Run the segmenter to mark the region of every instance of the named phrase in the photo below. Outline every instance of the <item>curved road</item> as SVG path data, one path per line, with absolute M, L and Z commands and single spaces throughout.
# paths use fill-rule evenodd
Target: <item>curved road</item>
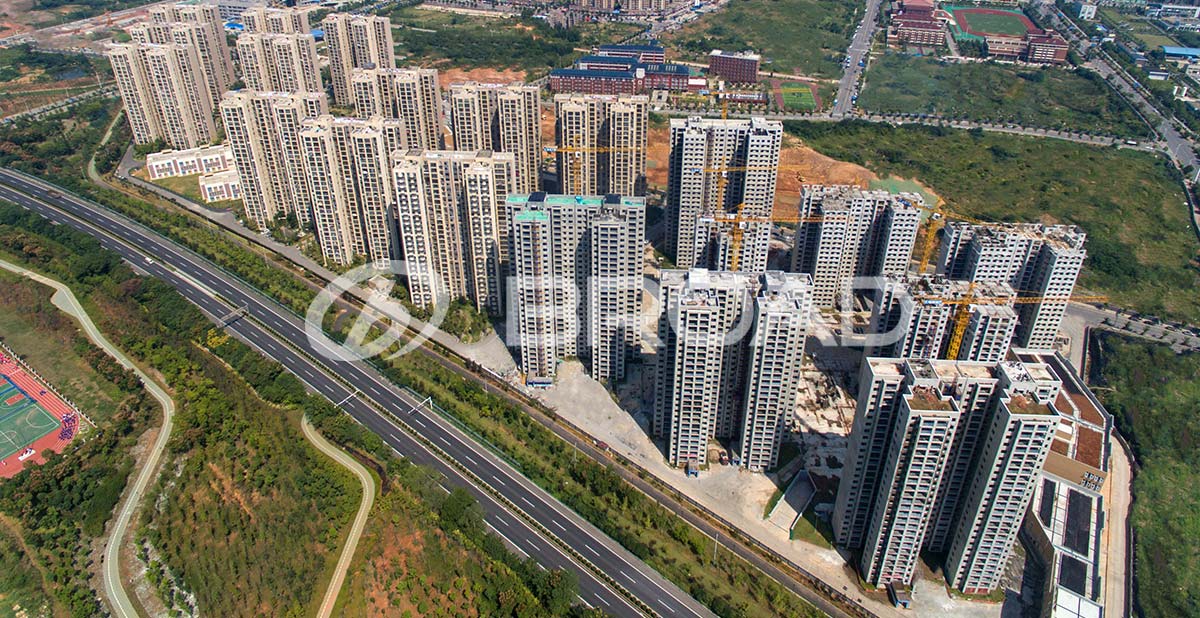
M 90 340 L 119 362 L 123 366 L 135 372 L 152 396 L 158 400 L 164 411 L 163 424 L 130 492 L 123 498 L 104 549 L 102 573 L 103 590 L 110 603 L 113 614 L 121 618 L 135 618 L 139 616 L 123 584 L 119 569 L 120 547 L 142 496 L 154 476 L 171 432 L 175 405 L 171 397 L 104 336 L 95 325 L 72 292 L 66 285 L 14 264 L 0 260 L 0 267 L 27 277 L 57 290 L 52 299 L 54 304 L 76 318 L 83 327 Z
M 374 478 L 370 471 L 347 453 L 331 443 L 312 426 L 306 416 L 302 420 L 302 427 L 305 437 L 320 451 L 355 474 L 362 485 L 363 497 L 340 556 L 317 614 L 317 618 L 330 618 L 347 572 L 368 519 L 375 499 L 376 485 Z

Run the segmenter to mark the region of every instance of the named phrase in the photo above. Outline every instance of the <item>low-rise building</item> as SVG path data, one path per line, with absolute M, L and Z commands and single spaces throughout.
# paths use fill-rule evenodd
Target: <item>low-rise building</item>
M 234 165 L 232 153 L 228 145 L 214 145 L 181 150 L 170 149 L 147 155 L 145 168 L 151 180 L 196 174 L 211 174 L 232 169 Z
M 202 176 L 198 180 L 201 193 L 207 203 L 241 199 L 241 192 L 240 179 L 235 168 Z
M 710 76 L 719 77 L 734 83 L 752 83 L 757 82 L 761 56 L 750 52 L 726 52 L 715 48 L 709 54 L 708 72 Z

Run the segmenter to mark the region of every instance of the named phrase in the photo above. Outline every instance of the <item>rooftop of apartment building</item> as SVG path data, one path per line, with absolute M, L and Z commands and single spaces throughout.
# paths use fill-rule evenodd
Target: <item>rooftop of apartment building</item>
M 984 242 L 994 239 L 998 242 L 1003 240 L 1006 235 L 1017 235 L 1025 237 L 1034 238 L 1072 248 L 1082 248 L 1086 238 L 1086 233 L 1080 226 L 1065 224 L 1056 224 L 1050 225 L 1038 223 L 991 223 L 983 225 L 956 222 L 949 224 L 963 227 L 969 227 L 974 229 L 974 236 Z
M 748 51 L 738 52 L 731 52 L 718 49 L 714 49 L 710 52 L 710 56 L 719 56 L 751 60 L 760 60 L 761 56 L 756 53 Z
M 509 194 L 506 198 L 506 203 L 511 205 L 538 204 L 549 206 L 566 206 L 573 205 L 590 206 L 615 205 L 636 207 L 645 205 L 645 197 L 624 196 L 612 194 L 603 196 L 597 195 L 577 195 L 549 194 L 542 191 L 530 194 Z
M 1012 396 L 1006 403 L 1007 408 L 1014 414 L 1033 416 L 1053 415 L 1056 413 L 1048 405 L 1038 402 L 1034 399 L 1024 395 L 1018 394 Z
M 943 399 L 937 390 L 929 387 L 917 386 L 912 389 L 908 398 L 910 407 L 915 410 L 944 411 L 951 411 L 953 407 L 950 399 Z
M 1041 363 L 1047 373 L 1061 382 L 1062 386 L 1053 404 L 1061 418 L 1060 427 L 1052 447 L 1053 452 L 1071 461 L 1048 461 L 1047 466 L 1051 472 L 1073 479 L 1086 470 L 1070 463 L 1082 464 L 1101 477 L 1106 476 L 1108 469 L 1108 436 L 1112 426 L 1112 418 L 1082 381 L 1077 374 L 1059 355 L 1025 350 L 1015 350 L 1014 354 L 1024 362 Z

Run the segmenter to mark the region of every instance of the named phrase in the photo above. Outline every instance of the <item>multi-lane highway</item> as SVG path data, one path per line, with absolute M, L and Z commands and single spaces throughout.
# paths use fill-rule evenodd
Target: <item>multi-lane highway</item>
M 139 268 L 166 281 L 215 320 L 243 307 L 250 319 L 233 320 L 228 326 L 230 331 L 281 364 L 319 394 L 342 405 L 344 410 L 403 456 L 440 470 L 452 484 L 467 487 L 482 504 L 488 524 L 520 553 L 534 557 L 543 567 L 571 569 L 579 574 L 581 600 L 612 615 L 631 616 L 646 613 L 618 591 L 619 587 L 644 603 L 650 612 L 665 616 L 709 616 L 711 612 L 507 464 L 404 391 L 397 388 L 365 362 L 337 362 L 322 360 L 328 357 L 306 337 L 302 319 L 208 261 L 132 221 L 98 205 L 66 194 L 47 184 L 6 170 L 0 170 L 0 198 L 19 204 L 59 223 L 69 225 L 97 237 L 102 244 Z

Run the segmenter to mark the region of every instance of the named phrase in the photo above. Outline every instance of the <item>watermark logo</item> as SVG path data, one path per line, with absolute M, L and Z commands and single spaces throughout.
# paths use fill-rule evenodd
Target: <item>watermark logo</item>
M 391 294 L 398 278 L 404 278 L 410 286 L 417 285 L 422 289 L 437 290 L 441 288 L 435 273 L 427 269 L 411 269 L 404 260 L 383 260 L 369 263 L 351 270 L 328 283 L 317 295 L 308 308 L 305 318 L 305 333 L 316 352 L 329 360 L 338 361 L 359 361 L 378 356 L 391 360 L 415 350 L 436 333 L 447 313 L 451 300 L 444 294 L 434 296 L 432 313 L 427 319 L 418 320 Z M 344 341 L 335 341 L 326 334 L 323 325 L 328 314 L 338 300 L 354 288 L 361 288 L 366 294 L 361 311 L 357 313 Z M 410 325 L 416 332 L 409 332 Z

